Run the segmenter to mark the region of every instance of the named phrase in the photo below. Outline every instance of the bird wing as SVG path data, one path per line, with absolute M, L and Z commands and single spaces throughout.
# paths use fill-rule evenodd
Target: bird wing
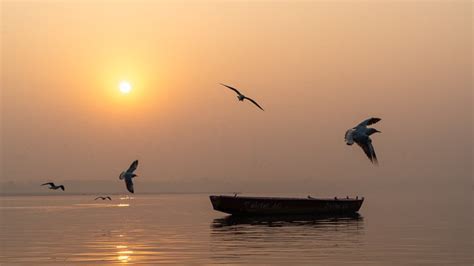
M 137 169 L 138 165 L 138 160 L 135 160 L 135 162 L 134 160 L 130 166 L 127 171 L 128 173 L 132 173 Z
M 51 186 L 55 186 L 54 183 L 50 182 L 46 183 L 45 183 L 40 186 L 48 185 Z
M 366 126 L 374 124 L 381 120 L 382 119 L 373 117 L 368 119 L 367 119 L 362 122 L 361 123 L 357 125 L 357 127 L 362 126 L 366 127 Z
M 96 200 L 101 198 L 103 197 L 98 197 L 93 200 Z
M 257 102 L 252 99 L 248 97 L 244 96 L 244 98 L 250 101 L 263 111 L 265 110 L 257 103 Z
M 345 134 L 345 140 L 347 144 L 352 145 L 354 143 L 353 136 L 353 132 L 356 130 L 353 128 L 348 130 L 347 130 Z
M 110 200 L 112 200 L 110 196 L 105 197 Z
M 232 90 L 237 93 L 237 94 L 242 95 L 236 88 L 230 86 L 220 83 L 220 85 L 224 86 Z
M 375 164 L 379 164 L 378 163 L 374 148 L 373 147 L 371 139 L 367 137 L 362 141 L 356 143 L 363 149 L 363 150 L 371 162 Z
M 378 160 L 376 155 L 375 150 L 373 146 L 371 140 L 369 143 L 369 148 L 371 152 L 372 156 L 372 160 L 374 164 L 378 165 Z
M 61 188 L 64 192 L 65 188 L 63 185 L 62 185 L 58 186 L 58 188 Z
M 125 181 L 127 189 L 129 192 L 134 193 L 134 188 L 132 180 L 132 178 L 130 177 L 126 178 L 125 177 Z

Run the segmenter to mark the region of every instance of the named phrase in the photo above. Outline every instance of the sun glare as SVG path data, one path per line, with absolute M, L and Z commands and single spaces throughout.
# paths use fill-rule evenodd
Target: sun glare
M 126 94 L 130 93 L 132 89 L 132 88 L 131 84 L 127 81 L 121 81 L 119 84 L 119 89 L 121 93 Z

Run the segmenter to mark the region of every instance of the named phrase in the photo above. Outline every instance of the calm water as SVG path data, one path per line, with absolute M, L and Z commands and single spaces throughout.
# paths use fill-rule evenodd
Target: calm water
M 339 265 L 344 263 L 365 265 L 370 264 L 407 264 L 472 265 L 473 259 L 471 202 L 451 201 L 450 205 L 443 205 L 443 201 L 404 198 L 386 203 L 367 198 L 360 212 L 361 217 L 350 219 L 330 219 L 316 220 L 308 219 L 276 221 L 260 220 L 236 220 L 226 215 L 212 210 L 207 195 L 137 195 L 132 200 L 113 195 L 113 201 L 94 201 L 95 196 L 40 196 L 0 197 L 1 222 L 0 233 L 0 261 L 2 265 L 17 263 L 30 264 L 91 264 L 96 263 L 119 264 L 127 263 L 230 264 L 306 264 Z M 465 211 L 459 210 L 467 206 Z

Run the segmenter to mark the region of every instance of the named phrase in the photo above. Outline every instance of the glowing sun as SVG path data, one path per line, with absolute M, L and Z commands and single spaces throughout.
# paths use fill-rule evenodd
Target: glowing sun
M 131 84 L 127 81 L 121 81 L 119 84 L 119 89 L 121 93 L 126 94 L 130 93 L 132 89 L 132 88 Z

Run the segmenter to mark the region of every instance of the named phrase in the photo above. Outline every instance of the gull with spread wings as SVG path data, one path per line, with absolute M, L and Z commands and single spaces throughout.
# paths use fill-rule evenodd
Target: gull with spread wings
M 119 177 L 120 180 L 125 180 L 126 187 L 129 192 L 134 193 L 134 188 L 132 178 L 136 177 L 137 175 L 133 172 L 137 169 L 138 165 L 138 160 L 136 160 L 132 162 L 132 163 L 128 169 L 128 170 L 122 172 Z
M 65 189 L 63 185 L 56 185 L 52 182 L 47 182 L 49 183 L 45 183 L 40 186 L 44 186 L 47 185 L 50 187 L 48 188 L 54 190 L 61 189 L 64 191 Z
M 380 121 L 380 118 L 369 118 L 362 122 L 356 126 L 346 131 L 345 136 L 345 140 L 347 145 L 351 145 L 354 143 L 358 144 L 363 150 L 371 162 L 375 164 L 379 164 L 377 158 L 370 136 L 375 133 L 381 133 L 377 129 L 366 127 L 376 123 Z
M 102 197 L 104 196 L 100 196 L 96 198 L 95 199 L 95 200 L 99 199 L 106 200 L 104 199 L 112 200 L 110 196 Z
M 239 101 L 244 101 L 246 99 L 253 103 L 255 105 L 263 111 L 264 109 L 254 100 L 246 96 L 239 92 L 236 88 L 220 83 L 220 85 L 224 86 L 232 90 L 237 93 L 237 97 Z

